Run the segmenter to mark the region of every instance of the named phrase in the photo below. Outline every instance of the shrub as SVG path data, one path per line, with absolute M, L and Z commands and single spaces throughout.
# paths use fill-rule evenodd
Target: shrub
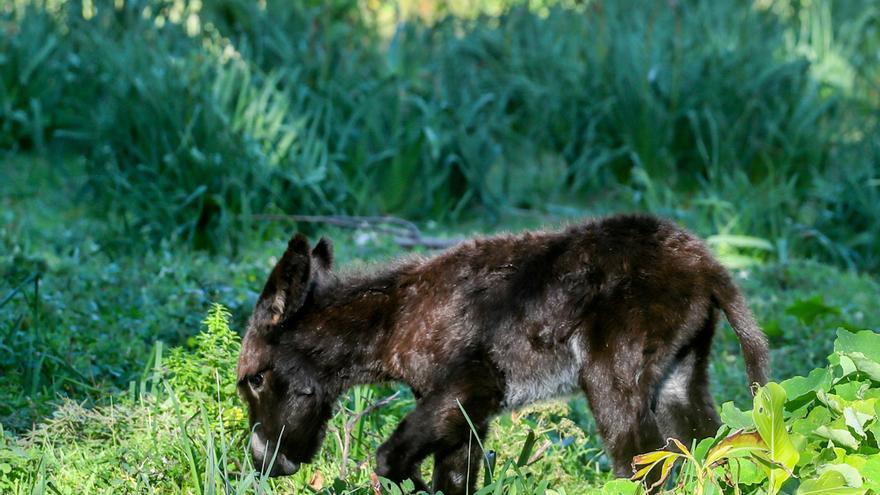
M 796 488 L 799 494 L 826 493 L 863 494 L 880 488 L 880 458 L 877 454 L 880 447 L 880 418 L 875 404 L 880 396 L 880 335 L 870 330 L 854 333 L 839 329 L 828 367 L 814 370 L 806 376 L 793 377 L 778 383 L 770 383 L 756 391 L 753 411 L 743 412 L 730 403 L 723 404 L 721 416 L 724 423 L 715 438 L 701 440 L 692 449 L 673 439 L 674 448 L 645 454 L 636 458 L 633 463 L 641 468 L 634 477 L 641 480 L 653 470 L 660 475 L 658 487 L 669 477 L 675 464 L 681 462 L 682 468 L 668 493 L 719 493 L 730 485 L 739 493 L 767 493 L 771 495 Z

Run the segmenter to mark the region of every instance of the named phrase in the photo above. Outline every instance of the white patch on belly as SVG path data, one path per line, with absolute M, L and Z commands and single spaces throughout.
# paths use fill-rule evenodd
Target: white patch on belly
M 464 474 L 463 474 L 459 472 L 455 472 L 451 474 L 451 480 L 454 485 L 459 487 L 464 486 Z
M 689 354 L 680 362 L 676 363 L 670 373 L 661 384 L 660 389 L 660 400 L 665 402 L 686 403 L 690 403 L 688 391 L 690 387 L 695 359 L 694 354 Z
M 579 375 L 585 360 L 584 352 L 577 338 L 571 338 L 567 346 L 554 351 L 545 351 L 539 354 L 546 357 L 534 360 L 538 363 L 511 363 L 508 367 L 506 389 L 503 406 L 507 409 L 518 408 L 535 402 L 573 394 L 579 389 Z M 530 355 L 532 359 L 538 351 L 531 350 Z

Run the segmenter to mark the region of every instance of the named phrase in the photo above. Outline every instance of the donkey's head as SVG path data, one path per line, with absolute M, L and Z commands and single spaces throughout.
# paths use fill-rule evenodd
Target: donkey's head
M 332 247 L 323 237 L 312 250 L 305 235 L 297 234 L 289 241 L 287 249 L 272 271 L 259 298 L 243 339 L 237 370 L 239 393 L 249 405 L 252 452 L 256 468 L 265 469 L 275 459 L 269 474 L 273 476 L 294 474 L 302 462 L 309 462 L 320 447 L 337 393 L 328 389 L 324 370 L 310 349 L 297 343 L 296 332 L 303 332 L 312 311 L 316 289 L 328 276 L 332 261 Z

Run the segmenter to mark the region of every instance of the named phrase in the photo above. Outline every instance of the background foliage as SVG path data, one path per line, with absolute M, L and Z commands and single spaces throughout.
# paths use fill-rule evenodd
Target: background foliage
M 417 219 L 459 220 L 476 216 L 495 222 L 516 207 L 547 212 L 644 208 L 674 216 L 706 231 L 756 235 L 785 243 L 773 249 L 871 268 L 877 266 L 878 163 L 877 100 L 879 7 L 870 1 L 674 2 L 468 2 L 469 8 L 437 2 L 295 2 L 107 0 L 76 1 L 5 1 L 0 66 L 0 145 L 15 150 L 58 151 L 85 156 L 89 175 L 86 194 L 123 231 L 152 239 L 176 238 L 207 248 L 231 242 L 252 213 L 308 211 L 315 213 L 394 213 Z
M 289 480 L 264 480 L 247 465 L 243 412 L 229 380 L 240 331 L 269 268 L 292 229 L 331 235 L 342 266 L 372 263 L 402 252 L 393 237 L 368 230 L 343 231 L 321 225 L 268 221 L 268 214 L 395 215 L 415 220 L 427 235 L 450 236 L 564 224 L 585 216 L 624 210 L 652 211 L 672 218 L 702 235 L 743 285 L 774 350 L 774 373 L 788 398 L 779 414 L 800 458 L 782 490 L 792 493 L 808 482 L 837 494 L 874 489 L 877 448 L 870 408 L 878 379 L 867 369 L 846 367 L 852 349 L 833 348 L 836 330 L 880 329 L 877 304 L 880 224 L 880 7 L 870 0 L 641 1 L 497 0 L 473 1 L 295 0 L 0 0 L 0 484 L 2 493 L 136 492 L 243 493 L 311 489 L 328 493 L 366 493 L 372 452 L 412 404 L 406 390 L 387 406 L 357 419 L 370 404 L 397 391 L 393 387 L 357 388 L 345 397 L 319 461 Z M 608 465 L 582 398 L 499 417 L 486 447 L 496 451 L 496 476 L 485 485 L 494 493 L 630 493 L 635 484 L 609 480 Z M 713 352 L 712 387 L 729 427 L 754 431 L 738 344 L 725 327 Z M 730 463 L 708 467 L 706 457 L 727 431 L 687 450 L 691 456 L 667 488 L 692 493 L 697 479 L 717 479 L 726 494 Z M 758 467 L 738 489 L 748 494 L 767 486 Z M 349 458 L 341 456 L 345 425 L 354 419 Z

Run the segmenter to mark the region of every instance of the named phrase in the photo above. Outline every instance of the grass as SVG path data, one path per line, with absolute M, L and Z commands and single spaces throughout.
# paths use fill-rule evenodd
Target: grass
M 130 492 L 254 493 L 299 490 L 308 485 L 326 493 L 368 493 L 371 455 L 413 403 L 407 390 L 389 405 L 367 415 L 353 424 L 348 462 L 342 462 L 342 438 L 330 433 L 317 461 L 289 480 L 262 480 L 248 464 L 245 412 L 235 394 L 233 373 L 238 343 L 236 332 L 241 330 L 272 260 L 283 248 L 288 226 L 269 226 L 268 240 L 243 241 L 237 255 L 220 255 L 167 245 L 137 250 L 73 200 L 86 178 L 75 179 L 83 166 L 75 161 L 50 163 L 38 158 L 19 156 L 2 164 L 11 179 L 2 190 L 6 223 L 0 267 L 6 272 L 0 294 L 11 295 L 1 307 L 0 398 L 4 448 L 0 449 L 0 489 L 13 493 Z M 872 302 L 880 287 L 876 278 L 813 261 L 762 262 L 736 272 L 761 323 L 772 340 L 775 378 L 803 374 L 826 361 L 836 327 L 867 328 L 880 326 L 880 313 Z M 600 489 L 611 477 L 584 398 L 541 405 L 497 418 L 485 446 L 496 454 L 496 472 L 505 472 L 505 489 L 540 494 L 543 486 L 568 494 Z M 719 402 L 732 400 L 743 409 L 750 403 L 739 347 L 726 325 L 716 341 L 712 364 L 712 391 Z M 335 241 L 340 267 L 375 262 L 401 254 L 389 237 L 361 232 L 320 229 Z M 340 433 L 359 412 L 395 391 L 395 387 L 357 387 L 345 396 L 331 425 Z M 229 308 L 229 330 L 217 312 L 205 334 L 202 319 L 214 301 Z M 433 231 L 434 235 L 469 234 L 481 230 L 478 225 Z M 525 227 L 541 221 L 526 217 L 518 222 Z M 39 294 L 35 288 L 33 274 L 39 274 Z M 344 463 L 348 476 L 339 481 Z M 62 168 L 67 181 L 57 179 Z
M 637 1 L 331 2 L 99 0 L 0 0 L 0 345 L 0 493 L 257 493 L 274 492 L 368 493 L 371 454 L 413 403 L 406 391 L 385 407 L 358 418 L 371 404 L 398 391 L 394 386 L 355 388 L 344 397 L 318 461 L 287 481 L 262 479 L 248 464 L 244 414 L 229 382 L 237 341 L 267 271 L 293 229 L 332 237 L 341 266 L 380 262 L 403 252 L 389 235 L 257 219 L 264 214 L 392 214 L 415 220 L 428 236 L 459 236 L 562 224 L 589 215 L 632 209 L 662 214 L 701 234 L 742 284 L 773 349 L 775 379 L 782 379 L 825 366 L 837 329 L 880 328 L 877 306 L 880 222 L 880 91 L 880 11 L 873 1 L 749 2 L 694 0 L 649 5 Z M 499 417 L 484 447 L 495 452 L 494 485 L 502 493 L 622 493 L 626 484 L 613 485 L 584 398 L 574 398 Z M 738 345 L 725 325 L 712 352 L 712 392 L 744 410 L 750 402 Z M 207 327 L 202 321 L 215 302 L 229 310 L 228 325 L 216 310 Z M 346 424 L 353 434 L 344 460 Z

